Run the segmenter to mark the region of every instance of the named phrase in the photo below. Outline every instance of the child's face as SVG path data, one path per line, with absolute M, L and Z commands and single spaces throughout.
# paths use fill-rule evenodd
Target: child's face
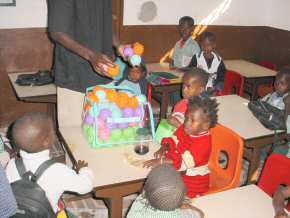
M 212 53 L 215 49 L 216 45 L 216 43 L 211 41 L 207 38 L 206 38 L 202 40 L 201 43 L 201 48 L 204 53 L 205 57 L 210 58 L 212 57 L 211 51 Z
M 185 118 L 184 127 L 184 131 L 189 135 L 197 135 L 202 133 L 208 130 L 210 125 L 209 120 L 204 113 L 201 108 L 199 108 L 187 112 Z
M 191 35 L 193 31 L 193 26 L 189 25 L 186 21 L 185 23 L 180 24 L 178 28 L 179 32 L 180 35 L 183 41 L 186 41 Z
M 137 82 L 142 78 L 143 72 L 140 68 L 136 67 L 133 67 L 129 72 L 129 80 L 134 81 L 132 82 Z
M 203 90 L 204 92 L 205 87 L 203 87 L 201 83 L 197 78 L 193 77 L 184 77 L 183 79 L 182 94 L 183 98 L 188 99 L 193 96 L 198 96 Z
M 285 75 L 280 75 L 278 74 L 275 81 L 274 85 L 275 89 L 278 94 L 283 95 L 288 92 L 289 92 L 290 88 L 290 79 Z

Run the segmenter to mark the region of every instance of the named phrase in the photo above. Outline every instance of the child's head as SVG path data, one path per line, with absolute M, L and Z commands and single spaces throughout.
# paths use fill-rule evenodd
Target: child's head
M 144 187 L 144 191 L 145 197 L 153 208 L 164 211 L 171 211 L 181 207 L 184 200 L 186 190 L 184 184 L 183 180 L 179 172 L 177 172 L 175 168 L 171 165 L 167 164 L 163 164 L 151 170 L 148 176 Z
M 13 139 L 17 147 L 18 148 L 25 151 L 29 153 L 34 153 L 42 151 L 49 148 L 51 144 L 53 144 L 55 137 L 52 121 L 47 114 L 43 113 L 28 113 L 23 116 L 17 119 L 13 125 L 12 134 Z
M 216 99 L 212 99 L 208 97 L 194 96 L 189 101 L 188 108 L 185 117 L 184 128 L 185 132 L 189 135 L 195 135 L 200 134 L 207 131 L 216 125 L 218 117 L 217 115 L 218 109 L 218 105 L 216 101 Z
M 201 34 L 200 38 L 200 42 L 201 48 L 204 53 L 205 57 L 211 57 L 211 52 L 213 52 L 215 50 L 216 46 L 216 37 L 214 33 L 210 32 L 205 32 Z
M 137 82 L 141 80 L 141 79 L 146 77 L 146 68 L 144 64 L 142 64 L 139 66 L 130 67 L 128 73 L 128 80 L 132 81 L 133 82 Z
M 288 92 L 290 92 L 290 67 L 284 67 L 277 73 L 274 85 L 275 87 L 276 92 L 281 95 L 283 95 Z
M 206 73 L 203 69 L 197 68 L 189 68 L 182 71 L 184 72 L 183 81 L 182 92 L 183 98 L 188 99 L 191 97 L 196 96 L 205 91 L 207 82 L 208 82 L 208 73 Z
M 180 18 L 179 22 L 179 26 L 178 27 L 180 35 L 183 41 L 186 41 L 191 35 L 194 29 L 194 19 L 192 17 L 188 16 L 183 16 L 185 17 Z

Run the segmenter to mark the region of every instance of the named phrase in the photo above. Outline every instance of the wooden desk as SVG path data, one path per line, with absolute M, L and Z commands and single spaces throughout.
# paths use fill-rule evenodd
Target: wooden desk
M 58 88 L 58 117 L 60 134 L 61 134 L 72 156 L 74 162 L 77 160 L 86 160 L 96 176 L 93 182 L 96 197 L 108 199 L 110 203 L 110 217 L 115 218 L 121 217 L 122 209 L 122 199 L 123 197 L 133 193 L 140 192 L 143 186 L 144 180 L 147 176 L 149 170 L 144 168 L 134 166 L 129 163 L 127 157 L 128 155 L 136 160 L 149 159 L 153 158 L 153 153 L 160 147 L 152 143 L 149 149 L 149 153 L 143 156 L 140 156 L 134 153 L 134 145 L 122 146 L 118 147 L 95 149 L 91 149 L 89 146 L 81 128 L 81 116 L 84 94 L 65 89 Z M 74 104 L 74 108 L 70 106 Z
M 254 185 L 250 185 L 222 192 L 201 197 L 193 200 L 193 204 L 202 210 L 205 214 L 205 218 L 274 218 L 274 210 L 272 204 L 272 199 L 258 187 Z
M 227 69 L 230 70 L 237 72 L 240 74 L 245 77 L 244 90 L 246 93 L 251 95 L 251 100 L 253 100 L 257 99 L 258 95 L 257 94 L 258 86 L 262 84 L 268 84 L 273 83 L 275 77 L 277 73 L 277 72 L 261 66 L 250 62 L 245 60 L 225 60 L 224 62 L 226 66 Z
M 162 85 L 158 85 L 152 84 L 152 91 L 161 95 L 160 108 L 160 118 L 166 118 L 166 115 L 170 99 L 170 95 L 172 92 L 181 91 L 182 84 L 181 82 L 177 82 L 177 83 L 166 84 Z M 167 63 L 160 64 L 158 63 L 150 63 L 152 64 L 147 64 L 147 68 L 149 73 L 152 72 L 169 72 L 179 77 L 183 77 L 183 73 L 177 70 L 175 70 L 169 69 L 169 64 Z
M 256 173 L 259 165 L 261 150 L 266 146 L 273 143 L 274 139 L 274 131 L 269 130 L 264 127 L 254 116 L 250 111 L 247 106 L 248 102 L 249 101 L 236 95 L 229 95 L 225 96 L 220 96 L 216 98 L 219 104 L 218 121 L 221 124 L 231 129 L 241 136 L 244 140 L 245 144 L 244 156 L 250 163 L 249 174 L 248 178 L 247 183 L 256 182 Z M 282 137 L 284 136 L 283 132 L 278 134 Z

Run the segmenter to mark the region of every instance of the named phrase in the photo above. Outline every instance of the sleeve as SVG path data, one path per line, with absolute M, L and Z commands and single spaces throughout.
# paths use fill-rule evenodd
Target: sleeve
M 87 167 L 81 168 L 78 174 L 75 171 L 64 165 L 58 164 L 59 166 L 57 167 L 63 168 L 58 172 L 62 172 L 62 177 L 61 182 L 62 180 L 64 190 L 69 191 L 76 192 L 80 194 L 85 194 L 89 192 L 93 189 L 93 181 L 94 177 L 93 173 L 91 169 Z
M 180 154 L 177 150 L 177 146 L 176 143 L 172 137 L 167 137 L 169 138 L 163 138 L 162 143 L 160 143 L 164 146 L 168 146 L 168 148 L 165 155 L 166 159 L 171 160 L 172 160 L 174 166 L 177 170 L 180 169 L 181 163 L 182 163 L 182 159 Z
M 172 115 L 174 117 L 180 121 L 182 124 L 184 121 L 185 115 L 187 108 L 187 101 L 184 99 L 180 101 L 174 106 L 174 109 Z
M 69 33 L 72 27 L 74 12 L 73 1 L 71 0 L 49 0 L 47 1 L 48 9 L 48 31 L 51 32 L 64 32 Z
M 188 66 L 189 67 L 197 67 L 197 60 L 196 55 L 194 55 L 191 60 Z
M 215 84 L 220 83 L 224 83 L 225 77 L 226 68 L 224 63 L 223 60 L 222 60 L 219 65 L 219 66 L 217 70 L 217 78 Z

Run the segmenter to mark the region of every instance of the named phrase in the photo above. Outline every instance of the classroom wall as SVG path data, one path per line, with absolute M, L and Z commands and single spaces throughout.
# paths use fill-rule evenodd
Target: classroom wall
M 0 118 L 0 126 L 5 123 L 9 123 L 25 112 L 34 111 L 46 111 L 46 104 L 40 104 L 24 103 L 17 100 L 9 82 L 7 74 L 11 72 L 34 71 L 41 69 L 48 69 L 52 66 L 53 46 L 48 38 L 46 30 L 46 7 L 45 0 L 17 0 L 17 7 L 0 7 Z M 266 59 L 271 60 L 281 66 L 289 63 L 290 57 L 290 34 L 288 20 L 284 16 L 287 7 L 290 8 L 290 1 L 286 0 L 280 0 L 275 2 L 275 0 L 256 0 L 251 2 L 251 5 L 259 8 L 258 13 L 240 9 L 244 1 L 249 3 L 249 0 L 232 0 L 228 9 L 208 27 L 208 30 L 215 32 L 218 38 L 218 52 L 226 59 L 230 59 L 241 58 L 256 62 L 261 59 Z M 132 25 L 123 25 L 122 12 L 119 8 L 127 7 L 131 1 L 131 7 L 138 8 L 132 4 L 145 1 L 141 0 L 135 1 L 131 0 L 113 0 L 114 12 L 114 29 L 120 37 L 122 42 L 129 42 L 139 41 L 145 44 L 145 53 L 144 57 L 146 62 L 157 62 L 164 53 L 169 50 L 179 37 L 177 31 L 176 20 L 176 16 L 181 16 L 181 14 L 166 16 L 169 20 L 166 25 L 155 24 L 147 25 L 139 25 L 137 22 Z M 266 20 L 261 20 L 262 14 L 268 14 L 259 5 L 265 5 L 266 2 L 272 4 L 270 8 L 276 16 L 271 19 L 271 25 L 275 25 L 281 29 L 266 26 Z M 196 12 L 207 12 L 218 6 L 218 2 L 223 2 L 223 0 L 208 0 L 207 5 L 201 0 L 182 0 L 182 2 L 198 2 L 204 8 Z M 177 8 L 180 4 L 172 4 L 175 0 L 163 1 L 165 0 L 154 0 L 154 3 L 170 4 L 170 8 Z M 277 2 L 282 2 L 285 7 L 281 6 L 277 7 Z M 128 13 L 124 12 L 124 24 L 127 17 Z M 150 17 L 142 17 L 143 21 L 153 16 L 151 13 Z M 195 17 L 202 17 L 202 13 L 197 16 Z M 199 23 L 201 18 L 196 19 Z M 232 17 L 237 14 L 236 18 Z M 231 12 L 234 9 L 235 13 Z M 265 24 L 260 22 L 265 21 Z M 172 16 L 174 19 L 170 20 Z

